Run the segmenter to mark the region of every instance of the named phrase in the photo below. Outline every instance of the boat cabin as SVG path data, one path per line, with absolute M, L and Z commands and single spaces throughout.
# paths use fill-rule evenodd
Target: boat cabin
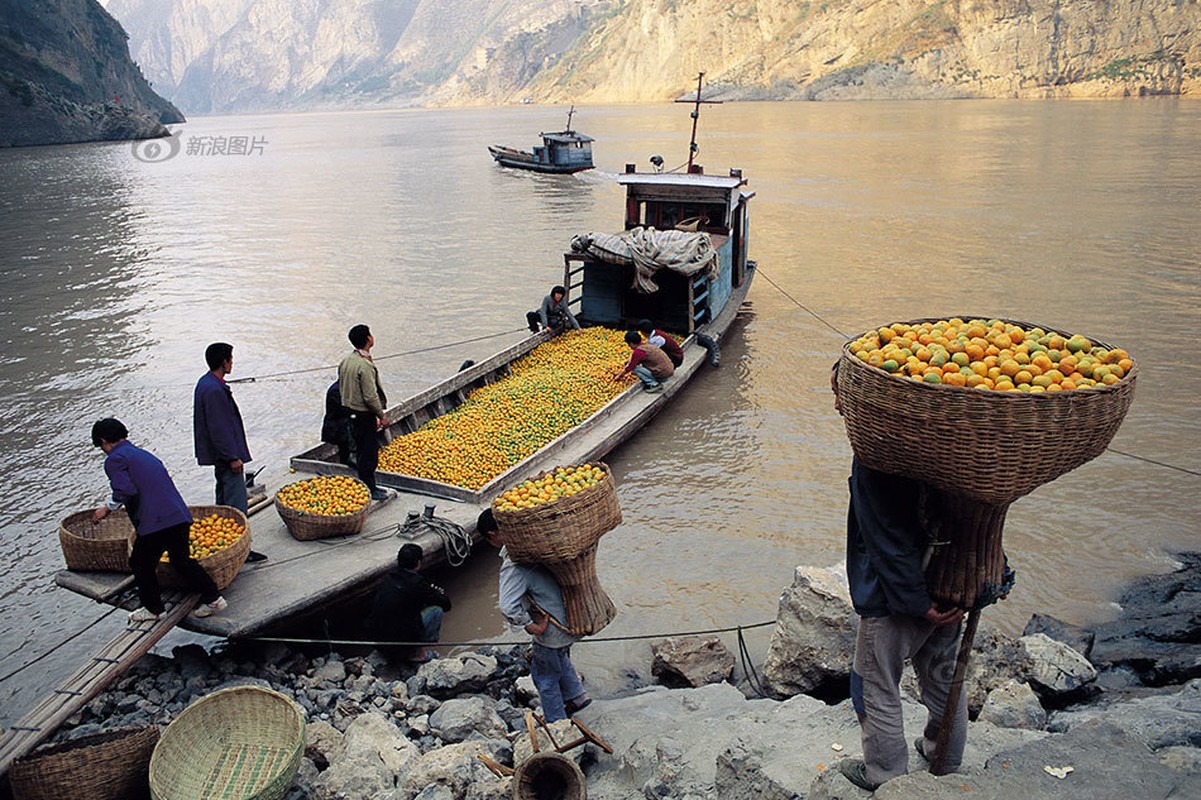
M 534 147 L 534 156 L 537 163 L 557 168 L 576 169 L 585 169 L 593 167 L 592 145 L 593 137 L 569 130 L 560 132 L 542 133 L 543 145 Z
M 748 204 L 755 192 L 745 190 L 746 182 L 739 170 L 731 170 L 728 175 L 705 175 L 698 165 L 688 173 L 637 173 L 631 163 L 617 181 L 627 189 L 624 226 L 627 231 L 640 227 L 661 231 L 682 230 L 708 233 L 719 259 L 719 268 L 715 279 L 702 272 L 689 276 L 664 268 L 653 275 L 660 291 L 646 294 L 636 288 L 635 265 L 610 263 L 585 253 L 572 252 L 565 255 L 565 284 L 580 316 L 589 323 L 620 329 L 633 327 L 640 319 L 649 319 L 665 330 L 689 334 L 715 317 L 728 301 L 732 292 L 747 280 Z

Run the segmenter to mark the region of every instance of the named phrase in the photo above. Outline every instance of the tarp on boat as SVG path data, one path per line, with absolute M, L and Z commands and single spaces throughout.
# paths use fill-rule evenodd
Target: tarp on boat
M 708 233 L 673 230 L 662 231 L 652 228 L 636 227 L 618 234 L 591 233 L 574 236 L 570 244 L 573 251 L 588 254 L 604 262 L 625 265 L 632 264 L 636 267 L 633 289 L 648 294 L 659 290 L 653 276 L 659 269 L 670 269 L 689 277 L 704 272 L 709 279 L 716 279 L 719 273 L 719 256 Z

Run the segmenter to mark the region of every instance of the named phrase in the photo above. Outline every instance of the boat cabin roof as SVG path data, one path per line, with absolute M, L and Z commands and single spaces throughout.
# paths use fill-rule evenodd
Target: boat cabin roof
M 545 142 L 561 144 L 588 143 L 595 141 L 592 137 L 573 131 L 562 131 L 560 132 L 540 133 Z
M 740 176 L 727 176 L 692 173 L 624 173 L 618 175 L 618 183 L 622 185 L 638 184 L 652 186 L 674 187 L 679 186 L 709 188 L 730 191 L 746 183 L 746 179 Z

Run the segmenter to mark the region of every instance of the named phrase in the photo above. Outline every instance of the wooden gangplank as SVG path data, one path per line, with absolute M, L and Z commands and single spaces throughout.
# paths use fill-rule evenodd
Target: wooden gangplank
M 0 735 L 0 775 L 5 774 L 15 760 L 26 754 L 51 735 L 68 718 L 96 696 L 143 655 L 193 609 L 199 600 L 199 594 L 182 595 L 164 593 L 164 601 L 174 604 L 163 617 L 153 623 L 145 622 L 122 631 L 20 720 Z

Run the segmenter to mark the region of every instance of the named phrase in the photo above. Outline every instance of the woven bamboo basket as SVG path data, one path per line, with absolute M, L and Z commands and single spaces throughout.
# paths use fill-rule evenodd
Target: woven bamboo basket
M 132 523 L 124 509 L 109 514 L 99 523 L 93 522 L 93 510 L 88 510 L 75 513 L 67 517 L 59 525 L 59 540 L 67 568 L 73 571 L 104 571 L 130 573 L 127 542 L 133 530 Z
M 355 513 L 344 515 L 330 515 L 308 512 L 292 508 L 282 503 L 277 492 L 273 504 L 293 538 L 302 541 L 308 541 L 355 534 L 361 531 L 370 512 L 370 501 Z
M 279 692 L 256 686 L 238 686 L 214 692 L 194 702 L 167 727 L 153 753 L 149 768 L 149 784 L 153 800 L 194 800 L 198 798 L 228 798 L 232 800 L 278 800 L 286 795 L 297 773 L 305 743 L 303 712 L 295 702 Z
M 612 473 L 606 464 L 598 463 L 606 477 L 595 485 L 576 494 L 527 509 L 509 510 L 494 509 L 495 520 L 504 538 L 509 557 L 516 563 L 539 564 L 550 570 L 562 588 L 566 613 L 565 628 L 574 635 L 592 635 L 604 628 L 616 615 L 616 608 L 602 587 L 596 573 L 596 549 L 602 535 L 620 524 L 622 517 Z M 542 478 L 548 473 L 543 471 L 536 478 Z
M 849 353 L 849 342 L 841 354 L 837 378 L 839 401 L 853 451 L 861 462 L 880 471 L 921 480 L 943 491 L 944 545 L 936 548 L 926 572 L 933 599 L 967 609 L 991 601 L 1002 584 L 1005 562 L 1001 532 L 1010 503 L 1099 455 L 1112 440 L 1132 400 L 1138 371 L 1136 363 L 1116 385 L 1052 393 L 997 392 L 912 381 L 869 365 Z M 1005 320 L 1026 329 L 1044 326 Z M 1089 337 L 1093 344 L 1112 349 L 1110 345 Z M 927 317 L 907 324 L 937 321 Z
M 152 753 L 161 733 L 156 725 L 105 731 L 43 747 L 24 757 L 14 761 L 8 772 L 14 800 L 59 800 L 84 794 L 91 800 L 134 800 L 148 796 L 148 769 Z
M 214 514 L 219 516 L 236 520 L 244 529 L 243 535 L 233 544 L 209 556 L 197 560 L 213 580 L 219 590 L 223 590 L 231 584 L 246 561 L 250 550 L 251 540 L 247 517 L 239 510 L 231 507 L 218 505 L 188 506 L 194 518 L 198 520 Z M 168 562 L 160 561 L 156 569 L 156 575 L 160 586 L 167 588 L 191 588 Z M 135 536 L 131 531 L 127 546 L 131 553 Z

